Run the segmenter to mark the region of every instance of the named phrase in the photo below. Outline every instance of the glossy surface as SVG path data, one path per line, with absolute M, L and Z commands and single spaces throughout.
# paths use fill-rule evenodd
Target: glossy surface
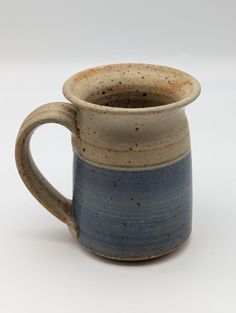
M 80 229 L 79 240 L 92 251 L 103 256 L 125 260 L 145 259 L 163 255 L 173 250 L 187 239 L 191 231 L 192 199 L 191 172 L 191 153 L 169 166 L 150 170 L 141 170 L 125 171 L 104 169 L 87 163 L 75 156 L 74 161 L 74 190 L 73 213 Z

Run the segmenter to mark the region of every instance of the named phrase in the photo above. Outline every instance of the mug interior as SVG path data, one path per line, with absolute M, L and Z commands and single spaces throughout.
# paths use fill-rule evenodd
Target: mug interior
M 168 105 L 179 102 L 191 102 L 197 97 L 200 92 L 200 85 L 192 76 L 179 70 L 163 66 L 143 64 L 131 64 L 119 64 L 100 66 L 83 71 L 73 76 L 65 83 L 63 91 L 66 97 L 71 101 L 79 104 L 83 103 L 89 105 L 114 108 L 131 109 L 137 109 L 159 107 Z

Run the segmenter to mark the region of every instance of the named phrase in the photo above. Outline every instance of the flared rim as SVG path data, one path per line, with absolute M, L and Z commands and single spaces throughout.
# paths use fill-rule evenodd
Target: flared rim
M 63 86 L 63 93 L 67 100 L 77 105 L 82 108 L 93 111 L 97 111 L 105 113 L 118 114 L 116 113 L 131 114 L 141 114 L 158 113 L 183 107 L 187 105 L 192 102 L 200 95 L 201 89 L 200 83 L 192 76 L 183 71 L 179 70 L 175 68 L 165 66 L 141 63 L 119 63 L 113 64 L 103 65 L 86 69 L 75 74 L 68 79 L 66 81 Z M 110 107 L 86 101 L 82 99 L 73 93 L 73 91 L 75 84 L 79 84 L 79 80 L 86 76 L 92 75 L 95 73 L 103 72 L 109 69 L 123 67 L 128 67 L 130 66 L 139 68 L 143 67 L 157 70 L 157 72 L 163 70 L 172 74 L 174 73 L 180 76 L 188 77 L 189 85 L 191 85 L 191 90 L 187 96 L 177 101 L 167 104 L 160 106 L 156 106 L 141 108 L 132 108 L 114 107 Z

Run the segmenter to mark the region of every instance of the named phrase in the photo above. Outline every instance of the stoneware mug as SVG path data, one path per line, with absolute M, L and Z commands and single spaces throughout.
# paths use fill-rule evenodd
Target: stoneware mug
M 151 259 L 172 252 L 188 238 L 191 231 L 192 209 L 192 190 L 190 136 L 185 107 L 197 98 L 200 92 L 200 84 L 193 77 L 179 70 L 162 66 L 130 63 L 100 66 L 77 73 L 65 82 L 63 92 L 69 103 L 55 102 L 41 106 L 29 115 L 22 124 L 16 142 L 16 163 L 22 180 L 37 200 L 49 211 L 68 226 L 73 235 L 92 252 L 108 258 L 127 261 Z M 72 201 L 65 198 L 44 178 L 37 168 L 32 158 L 29 147 L 30 138 L 37 127 L 46 123 L 58 123 L 71 130 L 74 155 L 74 188 Z

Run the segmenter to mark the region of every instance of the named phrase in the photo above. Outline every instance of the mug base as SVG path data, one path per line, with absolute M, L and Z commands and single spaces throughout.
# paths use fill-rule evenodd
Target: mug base
M 146 261 L 156 259 L 167 255 L 176 251 L 188 241 L 188 238 L 180 244 L 175 247 L 156 255 L 140 256 L 141 257 L 134 256 L 136 257 L 129 257 L 125 258 L 113 256 L 105 255 L 94 250 L 88 247 L 82 243 L 80 242 L 88 251 L 98 256 L 109 260 L 121 262 L 133 262 Z

